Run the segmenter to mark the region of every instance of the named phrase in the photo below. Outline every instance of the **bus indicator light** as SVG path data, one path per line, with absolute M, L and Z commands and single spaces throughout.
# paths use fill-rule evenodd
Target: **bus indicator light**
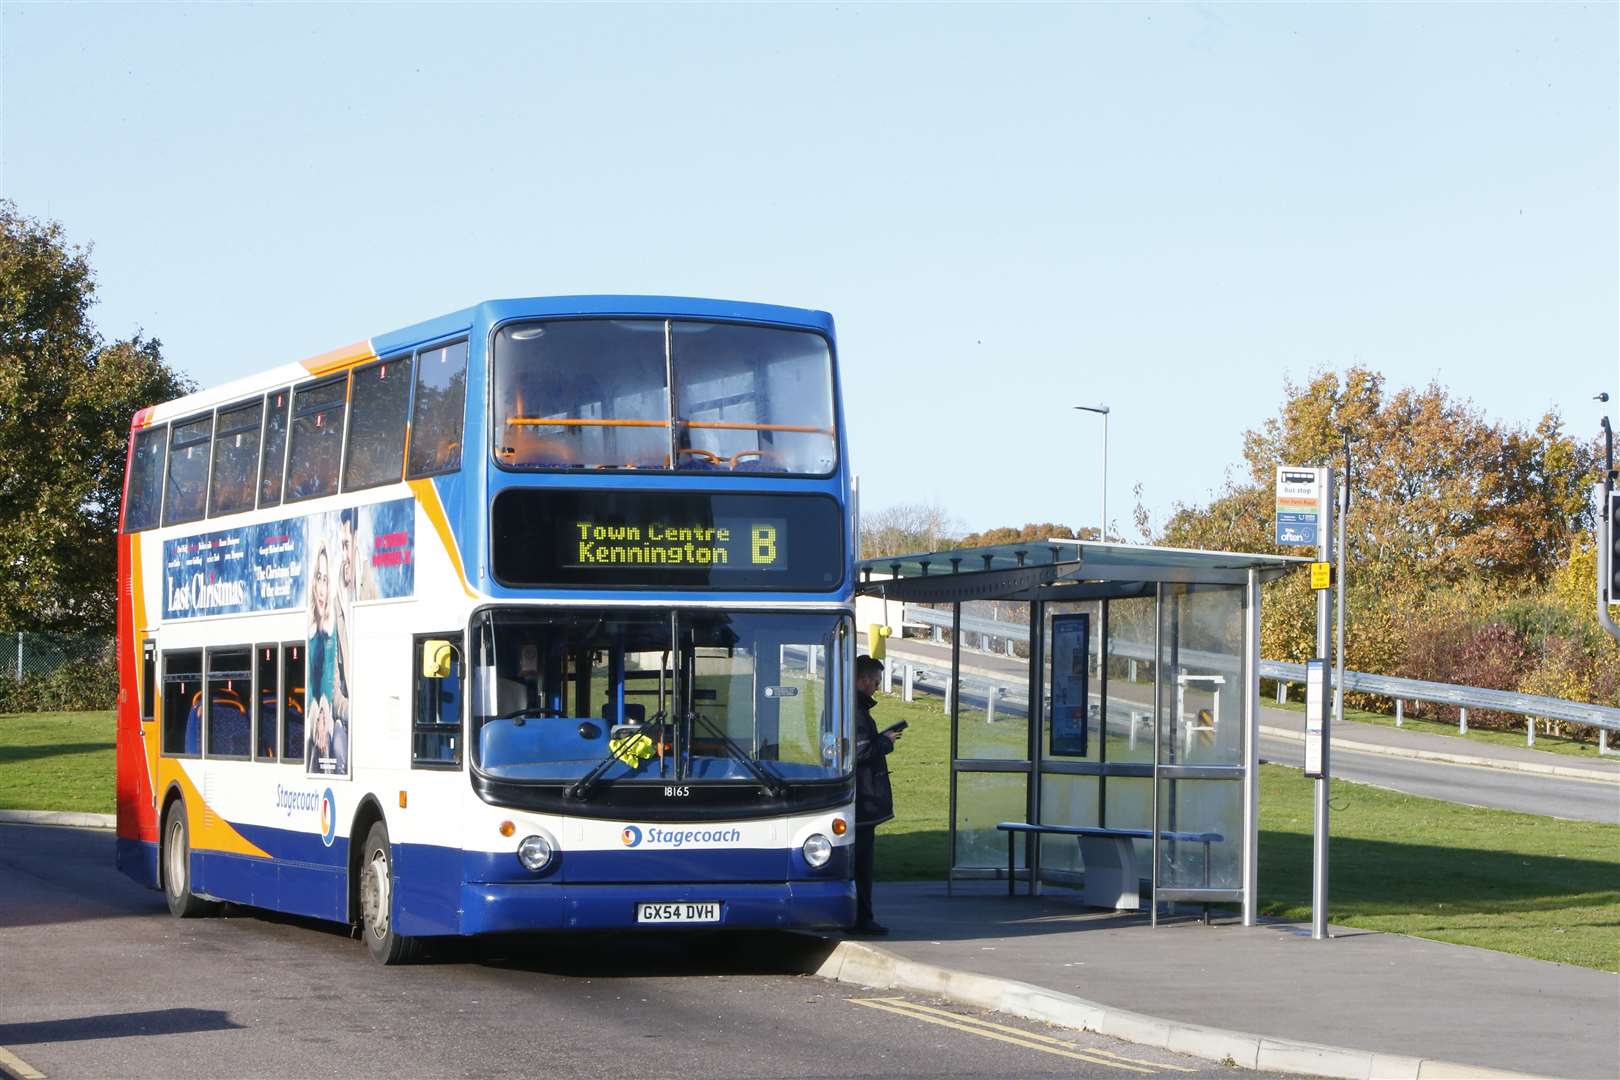
M 515 826 L 513 822 L 509 821 L 502 821 L 499 826 L 499 833 L 504 837 L 512 837 L 515 833 Z

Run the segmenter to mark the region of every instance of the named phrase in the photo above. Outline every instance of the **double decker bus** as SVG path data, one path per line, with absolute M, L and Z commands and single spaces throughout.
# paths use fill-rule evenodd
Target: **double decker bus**
M 492 301 L 138 412 L 132 422 L 119 552 L 118 866 L 163 893 L 176 916 L 206 915 L 225 901 L 355 925 L 379 962 L 407 961 L 425 938 L 570 929 L 836 927 L 853 922 L 853 524 L 832 318 L 823 312 L 755 304 L 661 297 L 596 296 Z

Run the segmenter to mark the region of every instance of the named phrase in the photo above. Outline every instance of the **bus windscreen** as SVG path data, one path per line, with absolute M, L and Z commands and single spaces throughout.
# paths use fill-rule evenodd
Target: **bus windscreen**
M 843 541 L 838 503 L 824 496 L 645 492 L 560 491 L 522 488 L 506 490 L 495 499 L 492 516 L 494 574 L 501 582 L 520 587 L 686 588 L 821 592 L 834 590 L 843 583 Z

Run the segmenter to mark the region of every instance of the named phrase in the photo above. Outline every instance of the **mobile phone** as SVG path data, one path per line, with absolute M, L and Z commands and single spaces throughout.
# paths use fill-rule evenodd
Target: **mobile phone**
M 902 720 L 882 730 L 879 734 L 884 735 L 892 733 L 897 733 L 904 730 L 908 725 L 908 721 Z

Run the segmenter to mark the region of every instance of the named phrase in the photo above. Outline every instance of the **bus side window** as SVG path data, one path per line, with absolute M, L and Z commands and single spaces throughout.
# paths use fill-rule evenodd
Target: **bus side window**
M 247 758 L 250 754 L 250 718 L 247 704 L 251 699 L 252 674 L 251 669 L 252 651 L 243 647 L 230 647 L 225 649 L 209 649 L 207 656 L 207 731 L 205 745 L 207 757 Z
M 143 722 L 149 722 L 155 719 L 156 661 L 156 642 L 147 637 L 142 644 L 142 667 L 140 717 Z
M 282 485 L 288 429 L 288 411 L 291 394 L 290 389 L 273 393 L 267 396 L 267 409 L 264 430 L 258 499 L 259 507 L 277 506 L 282 502 Z
M 221 411 L 217 419 L 208 512 L 211 517 L 253 509 L 255 504 L 255 488 L 260 458 L 259 447 L 262 423 L 263 399 L 258 399 L 242 406 Z
M 301 641 L 283 643 L 282 650 L 281 689 L 283 705 L 282 762 L 303 766 L 305 751 L 304 714 L 305 680 L 305 643 Z
M 460 634 L 421 635 L 413 639 L 414 718 L 412 744 L 412 767 L 459 768 L 461 763 L 461 732 L 464 677 L 463 638 Z M 440 642 L 450 653 L 441 669 L 444 677 L 429 677 L 423 670 L 424 642 Z
M 352 491 L 400 481 L 403 473 L 406 433 L 411 387 L 412 359 L 406 355 L 356 369 L 353 376 L 346 454 L 343 471 L 343 491 Z
M 255 758 L 273 761 L 278 757 L 278 719 L 281 700 L 278 675 L 280 647 L 275 644 L 261 644 L 255 648 L 255 662 L 257 677 L 254 711 L 254 730 L 253 741 Z
M 164 526 L 191 522 L 203 518 L 206 507 L 210 456 L 214 416 L 210 414 L 175 424 L 172 429 L 162 519 Z
M 202 681 L 202 654 L 199 649 L 164 653 L 163 659 L 163 713 L 162 752 L 166 755 L 199 755 L 201 751 Z
M 419 353 L 417 357 L 415 394 L 410 426 L 411 440 L 408 462 L 408 478 L 416 478 L 459 469 L 462 461 L 462 440 L 466 385 L 467 343 L 463 341 Z
M 151 528 L 159 523 L 167 443 L 168 428 L 164 426 L 140 431 L 134 434 L 125 499 L 124 529 L 127 534 Z
M 294 389 L 285 498 L 288 502 L 331 495 L 337 492 L 342 452 L 344 422 L 347 405 L 348 375 Z

